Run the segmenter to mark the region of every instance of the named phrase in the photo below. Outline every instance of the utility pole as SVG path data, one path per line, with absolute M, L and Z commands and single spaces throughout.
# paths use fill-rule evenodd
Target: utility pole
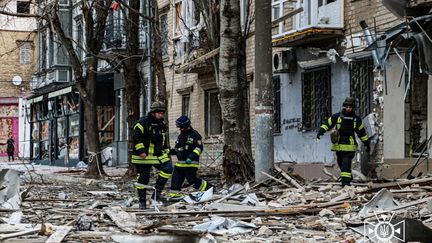
M 260 0 L 255 2 L 255 88 L 256 92 L 255 111 L 255 132 L 256 136 L 255 163 L 255 181 L 262 181 L 266 178 L 261 172 L 268 173 L 273 166 L 274 162 L 274 150 L 273 125 L 274 121 L 273 106 L 273 92 L 272 69 L 272 40 L 271 31 L 272 27 L 271 18 L 271 1 Z

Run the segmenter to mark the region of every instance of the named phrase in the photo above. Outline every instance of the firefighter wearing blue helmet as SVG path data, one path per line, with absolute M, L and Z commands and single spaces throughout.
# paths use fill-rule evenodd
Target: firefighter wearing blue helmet
M 181 193 L 181 188 L 185 178 L 189 183 L 194 185 L 194 188 L 200 191 L 205 191 L 214 186 L 207 181 L 197 177 L 197 173 L 199 166 L 199 159 L 203 150 L 202 137 L 197 131 L 192 128 L 190 119 L 187 116 L 183 115 L 176 120 L 176 125 L 179 129 L 180 133 L 176 141 L 175 148 L 171 150 L 170 154 L 177 156 L 178 161 L 175 165 L 171 183 L 170 198 L 173 199 L 179 199 L 183 197 Z

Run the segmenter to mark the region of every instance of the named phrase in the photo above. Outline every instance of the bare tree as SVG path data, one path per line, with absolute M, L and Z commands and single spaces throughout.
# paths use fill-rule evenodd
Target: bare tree
M 82 11 L 85 27 L 85 33 L 87 57 L 86 62 L 81 62 L 77 51 L 74 47 L 72 38 L 66 34 L 58 15 L 58 0 L 56 0 L 46 5 L 44 10 L 52 28 L 56 34 L 59 40 L 66 49 L 74 75 L 77 88 L 83 101 L 84 109 L 84 119 L 89 155 L 89 166 L 85 176 L 92 177 L 99 177 L 105 174 L 102 164 L 100 153 L 100 146 L 97 117 L 96 100 L 95 101 L 98 61 L 98 56 L 102 50 L 106 27 L 107 18 L 112 0 L 104 0 L 86 1 L 84 0 L 79 3 Z M 84 65 L 86 67 L 84 72 Z
M 223 161 L 223 165 L 225 178 L 228 182 L 252 180 L 254 177 L 254 165 L 251 146 L 250 123 L 248 93 L 248 85 L 246 71 L 246 41 L 250 31 L 250 27 L 253 22 L 253 18 L 249 13 L 250 1 L 246 8 L 246 13 L 243 29 L 241 25 L 240 0 L 194 0 L 195 5 L 204 18 L 206 28 L 206 32 L 212 49 L 220 48 L 219 57 L 213 58 L 213 64 L 215 71 L 215 77 L 220 93 L 219 97 L 222 111 L 224 140 Z

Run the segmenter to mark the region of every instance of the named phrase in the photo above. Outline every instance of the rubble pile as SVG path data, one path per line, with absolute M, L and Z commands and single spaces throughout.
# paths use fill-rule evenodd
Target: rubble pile
M 117 175 L 101 180 L 84 179 L 81 171 L 69 171 L 41 174 L 36 170 L 23 170 L 19 172 L 9 169 L 0 170 L 0 242 L 106 242 L 230 242 L 234 241 L 249 242 L 363 242 L 378 242 L 373 229 L 377 223 L 385 221 L 392 225 L 397 232 L 392 237 L 398 237 L 397 228 L 403 220 L 404 237 L 413 241 L 422 242 L 432 239 L 432 177 L 427 177 L 381 183 L 355 183 L 351 186 L 342 188 L 337 182 L 321 180 L 306 182 L 297 176 L 276 168 L 274 175 L 267 174 L 268 180 L 261 183 L 234 184 L 227 188 L 217 187 L 204 192 L 193 192 L 191 187 L 183 190 L 186 196 L 183 200 L 163 203 L 149 202 L 149 208 L 145 210 L 138 209 L 135 193 L 132 183 L 123 183 L 120 176 L 124 171 L 116 169 Z

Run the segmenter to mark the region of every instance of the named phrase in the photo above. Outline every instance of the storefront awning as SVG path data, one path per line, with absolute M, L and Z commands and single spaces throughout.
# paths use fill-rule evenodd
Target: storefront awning
M 62 89 L 52 92 L 48 94 L 48 98 L 56 97 L 62 95 L 67 94 L 71 92 L 72 92 L 72 87 L 68 87 L 63 89 Z

